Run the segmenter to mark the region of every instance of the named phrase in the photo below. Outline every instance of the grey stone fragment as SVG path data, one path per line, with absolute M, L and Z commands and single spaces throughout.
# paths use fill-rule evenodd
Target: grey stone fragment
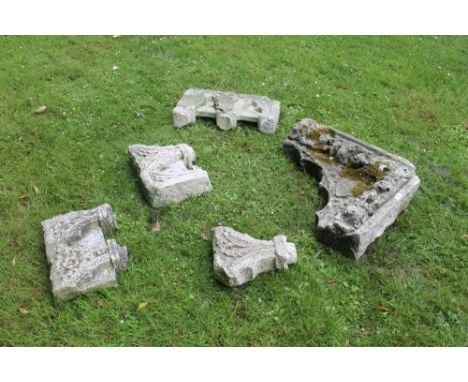
M 94 209 L 71 212 L 51 218 L 42 222 L 47 259 L 50 266 L 50 278 L 54 297 L 58 300 L 67 300 L 78 294 L 105 287 L 117 287 L 116 273 L 125 270 L 128 264 L 128 255 L 126 247 L 119 246 L 115 240 L 106 240 L 104 234 L 112 232 L 116 226 L 115 216 L 110 205 L 104 204 Z
M 328 201 L 324 209 L 316 213 L 318 220 L 318 238 L 325 243 L 339 249 L 346 254 L 359 258 L 365 253 L 367 247 L 377 238 L 383 234 L 384 230 L 394 222 L 401 211 L 406 208 L 419 186 L 420 180 L 416 174 L 414 165 L 405 159 L 339 131 L 319 124 L 311 119 L 304 119 L 293 127 L 292 131 L 283 146 L 284 152 L 319 180 L 319 187 L 326 192 Z
M 275 236 L 272 240 L 257 240 L 246 234 L 240 233 L 228 227 L 219 226 L 212 229 L 214 234 L 213 241 L 214 260 L 213 260 L 215 276 L 219 281 L 228 286 L 232 287 L 241 285 L 254 279 L 258 274 L 277 269 L 288 269 L 288 265 L 296 263 L 297 257 L 295 245 L 286 241 L 286 237 L 282 235 Z
M 272 100 L 265 96 L 251 95 L 211 90 L 190 88 L 186 91 L 173 110 L 173 123 L 176 128 L 179 128 L 196 121 L 196 117 L 204 117 L 215 118 L 217 126 L 222 130 L 228 130 L 233 128 L 237 125 L 237 121 L 244 121 L 258 123 L 259 130 L 264 133 L 270 134 L 275 132 L 279 118 L 280 112 L 280 101 Z
M 168 204 L 182 201 L 192 196 L 196 196 L 212 190 L 212 186 L 207 172 L 193 164 L 196 158 L 195 152 L 190 146 L 183 144 L 164 146 L 153 145 L 149 146 L 139 144 L 129 145 L 128 152 L 132 164 L 138 172 L 141 181 L 145 190 L 146 195 L 151 205 L 156 207 L 160 207 Z

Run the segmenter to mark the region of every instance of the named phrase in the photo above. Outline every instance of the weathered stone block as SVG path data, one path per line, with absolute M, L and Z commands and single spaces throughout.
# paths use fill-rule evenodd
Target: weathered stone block
M 319 187 L 326 192 L 328 201 L 324 209 L 317 212 L 319 240 L 357 258 L 361 257 L 365 252 L 367 247 L 377 238 L 382 235 L 385 229 L 394 222 L 400 212 L 405 209 L 419 186 L 420 180 L 416 175 L 414 165 L 407 160 L 337 130 L 318 124 L 313 119 L 304 119 L 294 126 L 283 147 L 285 153 L 307 171 L 320 180 Z
M 196 158 L 194 150 L 189 146 L 185 144 L 172 145 L 168 146 L 149 146 L 137 144 L 129 146 L 128 153 L 132 164 L 138 172 L 146 194 L 149 201 L 152 206 L 158 207 L 173 203 L 182 201 L 189 197 L 203 194 L 212 190 L 212 186 L 207 172 L 198 167 L 193 165 Z
M 257 240 L 246 234 L 239 233 L 231 228 L 219 226 L 212 229 L 214 234 L 213 241 L 214 261 L 214 270 L 216 278 L 225 285 L 232 287 L 241 285 L 254 279 L 258 274 L 277 269 L 288 269 L 288 265 L 296 263 L 297 257 L 295 245 L 286 241 L 286 237 L 282 235 L 275 236 L 272 240 L 268 241 L 264 240 Z
M 196 117 L 204 117 L 215 118 L 217 126 L 222 130 L 228 130 L 233 128 L 237 125 L 237 121 L 244 121 L 258 123 L 259 130 L 264 133 L 270 134 L 275 132 L 279 118 L 280 112 L 280 102 L 263 96 L 240 94 L 229 92 L 191 88 L 186 91 L 173 110 L 173 123 L 176 128 L 179 128 L 196 121 Z
M 98 288 L 111 287 L 117 287 L 116 273 L 127 268 L 128 260 L 128 254 L 125 246 L 121 247 L 113 240 L 105 240 L 104 234 L 113 231 L 117 225 L 111 206 L 106 203 L 94 209 L 71 212 L 43 221 L 42 225 L 44 233 L 45 245 L 47 258 L 50 265 L 50 278 L 54 297 L 58 300 L 64 300 L 69 299 L 80 293 L 85 293 Z

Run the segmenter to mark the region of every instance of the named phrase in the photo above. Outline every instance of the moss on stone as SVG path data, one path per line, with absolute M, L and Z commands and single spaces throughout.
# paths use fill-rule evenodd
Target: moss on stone
M 356 181 L 356 185 L 351 191 L 354 197 L 361 195 L 364 192 L 373 188 L 373 184 L 383 179 L 387 173 L 388 169 L 381 170 L 380 168 L 381 162 L 376 162 L 370 165 L 361 167 L 355 168 L 350 165 L 345 165 L 341 173 L 341 175 L 349 179 Z
M 319 160 L 328 164 L 335 163 L 334 159 L 330 157 L 330 147 L 326 145 L 319 142 L 319 137 L 324 134 L 327 134 L 335 138 L 336 132 L 332 129 L 327 127 L 323 127 L 315 128 L 310 132 L 308 134 L 309 127 L 303 124 L 300 128 L 301 133 L 307 134 L 307 138 L 313 141 L 313 146 L 308 148 L 309 153 L 315 158 Z
M 359 180 L 363 181 L 367 183 L 374 183 L 378 181 L 383 179 L 388 171 L 389 170 L 381 170 L 380 168 L 381 162 L 376 162 L 370 165 L 361 167 L 355 168 L 350 165 L 345 165 L 342 172 L 342 175 L 348 178 Z
M 354 197 L 356 197 L 360 195 L 366 191 L 370 190 L 374 187 L 373 186 L 372 184 L 368 184 L 362 181 L 357 181 L 355 186 L 351 189 L 351 192 Z
M 313 129 L 309 134 L 308 132 L 307 138 L 311 139 L 312 140 L 318 140 L 321 135 L 329 134 L 331 137 L 335 137 L 336 133 L 335 130 L 332 129 L 327 127 L 320 127 Z M 302 126 L 301 128 L 301 132 L 306 133 L 302 131 Z
M 335 163 L 335 161 L 334 160 L 329 158 L 323 151 L 320 151 L 320 149 L 315 149 L 309 148 L 309 153 L 315 158 L 325 163 L 330 164 Z
M 306 135 L 309 129 L 310 128 L 306 125 L 302 125 L 301 124 L 300 129 L 301 134 Z
M 383 179 L 388 171 L 388 169 L 382 170 L 380 168 L 381 163 L 377 162 L 367 166 L 363 166 L 349 161 L 342 169 L 341 175 L 356 182 L 356 183 L 351 192 L 354 197 L 356 197 L 368 190 L 371 190 L 376 182 Z M 330 153 L 330 147 L 319 142 L 320 136 L 326 134 L 332 137 L 336 136 L 335 130 L 327 127 L 319 127 L 311 130 L 307 125 L 301 125 L 300 130 L 302 134 L 306 135 L 308 139 L 312 140 L 313 144 L 308 150 L 309 154 L 316 159 L 328 164 L 336 163 L 334 157 L 334 152 Z

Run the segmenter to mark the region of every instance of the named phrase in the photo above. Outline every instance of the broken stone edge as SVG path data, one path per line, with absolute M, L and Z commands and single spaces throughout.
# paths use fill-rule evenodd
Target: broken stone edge
M 318 182 L 319 190 L 324 193 L 327 203 L 323 209 L 316 212 L 317 228 L 317 237 L 321 242 L 341 251 L 346 255 L 357 259 L 361 258 L 370 244 L 383 234 L 386 228 L 393 224 L 398 216 L 408 205 L 420 185 L 420 178 L 415 174 L 388 200 L 361 226 L 352 233 L 341 235 L 337 235 L 326 227 L 321 226 L 320 221 L 320 213 L 327 209 L 329 197 L 328 190 L 325 186 L 325 180 L 323 176 L 321 161 L 307 154 L 304 147 L 294 140 L 290 140 L 288 136 L 283 145 L 283 152 L 293 160 L 299 167 L 304 169 L 310 174 L 315 177 Z M 355 144 L 360 145 L 371 151 L 376 151 L 381 155 L 410 168 L 416 170 L 415 166 L 409 161 L 401 157 L 354 137 L 335 128 L 330 128 L 334 130 L 336 135 Z

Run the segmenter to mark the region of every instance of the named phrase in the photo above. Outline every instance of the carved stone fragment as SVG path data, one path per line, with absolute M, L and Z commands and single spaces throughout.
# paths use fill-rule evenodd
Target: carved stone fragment
M 416 176 L 414 165 L 407 160 L 337 130 L 318 124 L 313 119 L 304 119 L 294 126 L 283 147 L 284 152 L 303 168 L 320 180 L 319 187 L 327 193 L 327 206 L 316 213 L 318 221 L 318 236 L 319 240 L 340 250 L 346 254 L 359 258 L 365 253 L 367 247 L 377 238 L 383 234 L 384 230 L 394 222 L 401 211 L 405 209 L 419 186 L 421 180 Z
M 214 273 L 217 279 L 224 284 L 231 287 L 238 286 L 254 279 L 258 274 L 277 269 L 288 269 L 288 265 L 296 263 L 297 257 L 295 245 L 286 241 L 286 237 L 282 235 L 275 236 L 272 240 L 257 240 L 246 234 L 239 233 L 231 228 L 219 226 L 213 228 Z
M 280 102 L 263 96 L 240 94 L 220 91 L 190 88 L 186 91 L 173 110 L 173 123 L 176 128 L 179 128 L 196 121 L 196 117 L 204 117 L 215 118 L 217 126 L 222 130 L 228 130 L 233 128 L 237 125 L 237 121 L 244 121 L 258 123 L 259 130 L 264 133 L 270 134 L 275 132 L 279 118 L 280 112 Z
M 196 158 L 194 150 L 189 146 L 185 144 L 172 145 L 168 146 L 149 146 L 136 144 L 129 146 L 128 151 L 131 163 L 138 172 L 146 194 L 149 201 L 152 206 L 158 207 L 173 203 L 182 201 L 192 196 L 196 196 L 212 190 L 212 186 L 207 172 L 193 164 Z
M 50 266 L 50 278 L 54 297 L 58 300 L 68 300 L 77 294 L 84 293 L 100 288 L 117 286 L 116 273 L 125 270 L 128 264 L 128 255 L 126 247 L 119 246 L 115 240 L 106 240 L 104 234 L 112 232 L 116 226 L 115 216 L 110 205 L 104 204 L 94 209 L 71 212 L 51 218 L 42 222 L 47 259 Z

